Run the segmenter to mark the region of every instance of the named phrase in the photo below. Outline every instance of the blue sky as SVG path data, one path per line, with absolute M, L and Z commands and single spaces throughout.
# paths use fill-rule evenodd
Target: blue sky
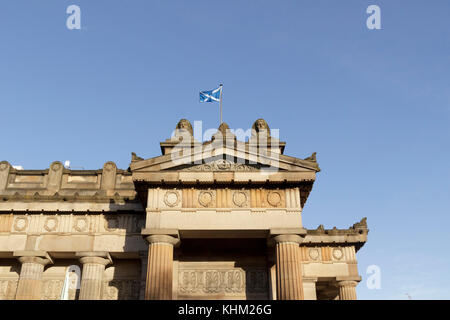
M 303 220 L 306 227 L 315 228 L 322 223 L 327 227 L 346 228 L 367 215 L 370 230 L 368 242 L 358 254 L 359 270 L 364 280 L 358 287 L 358 297 L 364 299 L 407 299 L 406 292 L 414 299 L 450 298 L 450 255 L 448 250 L 450 213 L 450 78 L 450 2 L 445 0 L 425 1 L 384 1 L 378 0 L 316 1 L 218 1 L 132 0 L 128 1 L 74 0 L 2 1 L 0 8 L 0 134 L 2 138 L 1 159 L 28 169 L 47 168 L 53 160 L 70 160 L 72 165 L 92 169 L 101 168 L 106 161 L 115 161 L 120 168 L 128 168 L 131 150 L 146 158 L 160 155 L 159 142 L 169 137 L 178 119 L 202 120 L 205 129 L 218 126 L 218 104 L 198 103 L 198 91 L 212 89 L 223 82 L 224 120 L 233 128 L 249 128 L 258 117 L 266 118 L 271 128 L 280 128 L 280 138 L 287 142 L 286 155 L 306 157 L 316 150 L 321 170 L 304 211 Z M 377 264 L 381 269 L 381 290 L 369 290 L 366 286 L 366 267 Z M 71 3 L 81 7 L 81 30 L 68 30 L 66 9 Z M 366 9 L 371 3 L 381 7 L 381 30 L 368 30 Z

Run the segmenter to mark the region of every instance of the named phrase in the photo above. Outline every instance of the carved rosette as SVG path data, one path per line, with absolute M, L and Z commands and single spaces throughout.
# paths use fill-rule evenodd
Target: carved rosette
M 181 199 L 181 197 L 178 191 L 172 190 L 171 191 L 167 191 L 164 196 L 164 203 L 169 207 L 175 207 L 180 203 Z
M 27 229 L 29 222 L 28 217 L 26 216 L 17 216 L 14 222 L 14 230 L 20 232 L 24 231 Z
M 87 232 L 89 223 L 88 222 L 88 218 L 86 217 L 75 217 L 74 220 L 73 226 L 75 231 L 80 232 Z
M 335 248 L 334 250 L 333 248 L 332 254 L 333 260 L 338 260 L 336 261 L 343 260 L 344 256 L 343 250 L 340 248 Z
M 198 197 L 198 202 L 200 205 L 200 206 L 208 208 L 210 207 L 214 207 L 215 205 L 215 192 L 211 190 L 206 190 L 208 191 L 200 191 Z
M 59 219 L 55 216 L 49 216 L 51 217 L 46 217 L 44 224 L 44 229 L 48 231 L 49 232 L 53 232 L 57 230 L 59 222 Z
M 249 202 L 249 194 L 247 190 L 236 190 L 238 191 L 234 191 L 232 198 L 233 204 L 238 207 L 247 207 Z
M 321 250 L 320 250 L 317 248 L 310 248 L 309 251 L 309 258 L 313 261 L 320 261 L 321 259 Z
M 282 197 L 280 192 L 278 191 L 269 191 L 267 194 L 267 201 L 269 204 L 270 205 L 274 207 L 280 207 L 282 204 Z

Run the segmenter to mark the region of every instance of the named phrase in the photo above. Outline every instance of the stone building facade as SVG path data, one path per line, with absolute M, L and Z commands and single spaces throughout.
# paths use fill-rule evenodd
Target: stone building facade
M 183 119 L 178 124 L 172 137 L 161 143 L 162 155 L 146 160 L 133 154 L 128 170 L 118 169 L 114 162 L 106 162 L 101 170 L 71 170 L 54 161 L 46 170 L 16 170 L 7 161 L 0 162 L 0 299 L 102 299 L 106 300 L 129 299 L 335 299 L 356 299 L 356 285 L 362 278 L 358 275 L 356 252 L 366 243 L 368 231 L 365 218 L 347 229 L 325 229 L 322 225 L 313 230 L 303 228 L 302 211 L 320 169 L 314 154 L 304 160 L 284 155 L 285 143 L 272 136 L 266 122 L 259 118 L 252 127 L 252 134 L 246 142 L 238 140 L 224 122 L 210 141 L 201 143 L 193 139 L 191 123 Z

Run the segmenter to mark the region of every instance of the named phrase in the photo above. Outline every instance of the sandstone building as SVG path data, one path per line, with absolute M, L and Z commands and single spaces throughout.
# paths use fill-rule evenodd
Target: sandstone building
M 356 299 L 356 285 L 361 280 L 357 268 L 356 252 L 366 243 L 368 231 L 365 218 L 347 229 L 325 229 L 322 225 L 312 230 L 303 228 L 302 211 L 320 170 L 314 154 L 305 160 L 284 155 L 285 143 L 270 135 L 270 130 L 265 121 L 259 118 L 253 126 L 252 135 L 247 141 L 239 141 L 224 122 L 210 141 L 201 143 L 193 139 L 191 123 L 181 119 L 173 136 L 160 144 L 162 155 L 146 160 L 133 154 L 128 170 L 118 169 L 113 162 L 106 162 L 101 170 L 71 170 L 54 161 L 46 170 L 16 170 L 6 161 L 0 162 L 0 299 L 301 299 Z

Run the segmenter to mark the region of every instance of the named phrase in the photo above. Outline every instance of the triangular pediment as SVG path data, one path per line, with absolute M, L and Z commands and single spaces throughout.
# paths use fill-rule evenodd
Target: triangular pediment
M 226 147 L 209 151 L 190 149 L 186 152 L 173 153 L 153 158 L 143 160 L 133 161 L 130 166 L 131 172 L 179 171 L 202 172 L 218 172 L 222 171 L 245 172 L 254 172 L 270 170 L 279 171 L 306 172 L 318 172 L 320 170 L 316 162 L 287 156 L 282 154 L 273 152 L 263 153 L 254 152 L 247 150 L 238 150 Z

